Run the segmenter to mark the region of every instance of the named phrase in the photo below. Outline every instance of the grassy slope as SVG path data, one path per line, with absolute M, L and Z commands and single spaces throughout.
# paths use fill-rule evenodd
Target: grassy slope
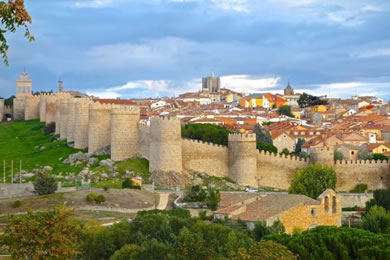
M 53 167 L 53 173 L 57 174 L 60 172 L 66 173 L 73 172 L 78 173 L 81 169 L 81 167 L 73 167 L 69 165 L 63 164 L 61 159 L 65 159 L 71 154 L 77 152 L 78 150 L 68 147 L 65 141 L 51 142 L 52 135 L 43 134 L 42 129 L 45 123 L 41 123 L 37 120 L 32 120 L 30 121 L 17 121 L 2 123 L 0 123 L 0 177 L 3 177 L 3 160 L 6 160 L 6 173 L 9 181 L 11 172 L 11 160 L 14 160 L 14 173 L 19 172 L 19 161 L 22 160 L 22 169 L 28 171 L 45 166 L 49 166 Z M 40 151 L 40 147 L 44 146 L 47 148 L 43 151 Z
M 64 173 L 65 175 L 71 172 L 78 174 L 84 166 L 84 164 L 77 167 L 62 163 L 63 160 L 73 153 L 81 151 L 67 146 L 66 141 L 60 141 L 52 142 L 53 135 L 48 135 L 41 132 L 44 125 L 37 120 L 30 121 L 15 121 L 0 123 L 0 182 L 2 182 L 3 176 L 3 160 L 6 160 L 6 171 L 7 181 L 9 184 L 11 177 L 11 160 L 14 160 L 14 173 L 19 172 L 19 161 L 22 160 L 22 169 L 28 171 L 45 166 L 49 166 L 53 167 L 52 174 Z M 119 174 L 124 174 L 126 170 L 131 170 L 143 177 L 147 177 L 149 173 L 149 162 L 145 159 L 133 159 L 116 163 Z M 108 186 L 106 182 L 110 183 L 110 180 L 106 181 L 93 186 L 107 186 L 113 188 L 119 188 L 122 186 L 118 183 L 113 183 Z M 91 166 L 91 170 L 106 172 L 106 168 L 96 165 Z M 100 160 L 109 158 L 109 155 L 94 156 Z M 39 151 L 41 146 L 45 146 L 47 150 Z

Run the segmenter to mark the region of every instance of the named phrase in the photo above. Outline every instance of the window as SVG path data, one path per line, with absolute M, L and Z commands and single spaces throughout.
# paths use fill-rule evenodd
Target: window
M 334 195 L 332 198 L 332 212 L 335 213 L 337 212 L 337 203 L 336 198 Z
M 305 132 L 303 131 L 301 131 L 301 135 L 305 135 Z
M 316 135 L 320 135 L 320 132 L 316 132 Z
M 327 195 L 325 198 L 324 210 L 327 212 L 329 211 L 329 199 Z
M 310 135 L 313 135 L 315 133 L 313 132 L 309 132 Z
M 311 211 L 311 215 L 312 217 L 316 217 L 317 216 L 316 212 L 317 214 L 316 209 L 317 208 L 312 208 Z
M 353 151 L 351 151 L 351 155 L 354 155 L 356 153 Z
M 298 131 L 294 131 L 294 135 L 298 135 Z

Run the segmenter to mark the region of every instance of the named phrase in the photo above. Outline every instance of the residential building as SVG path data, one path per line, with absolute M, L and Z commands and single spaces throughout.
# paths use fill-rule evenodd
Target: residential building
M 333 226 L 341 226 L 341 200 L 333 190 L 327 189 L 316 200 L 302 195 L 281 193 L 253 194 L 221 193 L 221 197 L 220 208 L 214 212 L 214 218 L 219 219 L 223 219 L 227 217 L 231 219 L 240 220 L 247 223 L 248 229 L 252 230 L 256 222 L 263 221 L 269 226 L 278 220 L 283 224 L 287 233 L 291 234 L 295 228 L 305 230 L 322 225 Z

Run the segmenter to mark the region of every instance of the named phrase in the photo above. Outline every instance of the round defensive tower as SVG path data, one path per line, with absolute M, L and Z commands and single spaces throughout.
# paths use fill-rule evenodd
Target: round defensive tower
M 315 148 L 310 148 L 309 152 L 310 156 L 310 163 L 315 164 L 315 163 L 319 163 L 323 165 L 330 166 L 334 166 L 334 149 L 330 147 L 313 147 Z
M 60 122 L 60 138 L 62 139 L 66 139 L 67 137 L 67 124 L 68 106 L 69 100 L 67 99 L 61 99 L 60 104 L 60 113 L 61 117 Z
M 182 149 L 181 128 L 181 124 L 180 119 L 174 118 L 152 118 L 150 122 L 150 153 L 149 166 L 150 172 L 158 171 L 167 172 L 171 171 L 181 173 L 183 168 L 182 163 Z
M 52 95 L 51 95 L 46 98 L 46 111 L 45 120 L 46 124 L 57 121 L 56 120 L 56 100 L 57 100 L 56 96 Z
M 89 106 L 89 114 L 88 137 L 88 153 L 94 153 L 100 149 L 106 148 L 106 147 L 110 146 L 111 136 L 110 138 L 111 124 L 111 111 L 112 105 L 110 104 L 91 103 Z
M 137 152 L 138 134 L 138 126 L 140 118 L 140 111 L 138 107 L 120 106 L 111 109 L 111 160 L 118 161 L 130 158 L 136 156 Z
M 45 94 L 41 94 L 40 97 L 40 122 L 46 122 L 46 105 L 47 95 Z
M 257 187 L 256 177 L 257 167 L 256 135 L 250 134 L 232 134 L 228 136 L 229 163 L 229 177 L 235 181 L 240 185 L 246 186 Z
M 55 133 L 58 134 L 60 134 L 60 130 L 61 114 L 61 99 L 57 98 L 56 101 L 56 115 L 55 119 L 56 125 Z
M 79 99 L 77 98 L 73 98 L 71 99 L 70 99 L 68 104 L 67 123 L 67 129 L 66 134 L 68 143 L 69 142 L 74 142 L 75 122 L 75 106 Z
M 40 115 L 40 96 L 26 96 L 25 103 L 25 112 L 24 119 L 27 120 L 39 119 Z
M 75 105 L 75 132 L 74 148 L 79 149 L 84 149 L 88 147 L 88 133 L 89 111 L 89 103 L 90 103 L 89 99 L 83 99 Z

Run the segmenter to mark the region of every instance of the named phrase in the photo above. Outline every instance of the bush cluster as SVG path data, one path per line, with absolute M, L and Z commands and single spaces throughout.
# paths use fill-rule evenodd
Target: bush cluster
M 127 178 L 122 182 L 122 189 L 140 189 L 142 188 L 138 185 L 134 185 L 133 181 L 131 180 L 133 179 Z
M 105 197 L 103 196 L 105 195 L 97 195 L 97 194 L 93 192 L 89 192 L 87 195 L 86 200 L 90 202 L 94 201 L 99 204 L 106 201 Z
M 55 130 L 56 126 L 55 122 L 52 122 L 48 124 L 43 128 L 43 132 L 46 134 L 50 134 L 55 133 Z

